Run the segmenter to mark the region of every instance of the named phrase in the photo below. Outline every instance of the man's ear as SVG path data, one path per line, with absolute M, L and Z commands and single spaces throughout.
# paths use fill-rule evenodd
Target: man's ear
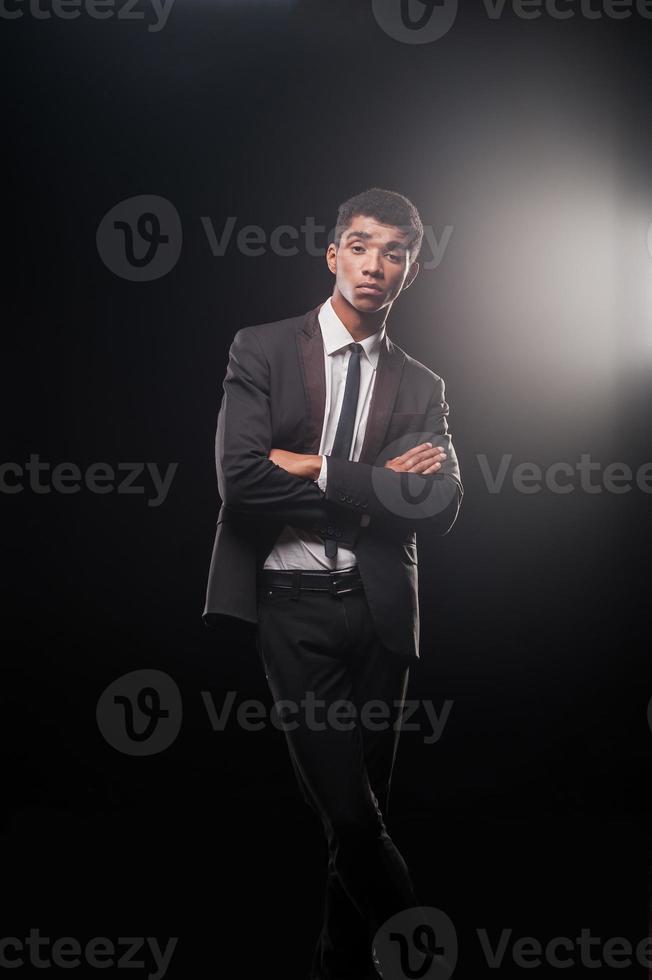
M 409 269 L 404 283 L 403 290 L 407 289 L 415 279 L 419 271 L 420 267 L 418 261 L 415 260 L 412 264 Z
M 326 261 L 329 269 L 331 273 L 336 274 L 336 259 L 337 249 L 335 244 L 332 242 L 328 244 L 326 255 Z

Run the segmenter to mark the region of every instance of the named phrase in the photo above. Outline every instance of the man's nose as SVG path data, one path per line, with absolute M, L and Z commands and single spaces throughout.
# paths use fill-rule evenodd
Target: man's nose
M 366 251 L 365 260 L 363 271 L 364 274 L 372 276 L 378 276 L 382 275 L 382 264 L 380 260 L 380 254 L 372 251 Z

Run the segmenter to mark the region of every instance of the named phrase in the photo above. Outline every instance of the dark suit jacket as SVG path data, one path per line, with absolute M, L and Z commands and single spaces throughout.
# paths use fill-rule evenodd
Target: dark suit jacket
M 381 346 L 365 437 L 359 462 L 329 457 L 327 469 L 327 489 L 324 494 L 316 483 L 290 474 L 267 458 L 271 447 L 315 455 L 319 450 L 325 407 L 325 370 L 323 345 L 317 307 L 305 315 L 239 329 L 231 345 L 217 425 L 216 456 L 218 490 L 222 500 L 210 567 L 203 619 L 207 625 L 217 624 L 226 616 L 257 623 L 256 575 L 285 524 L 330 537 L 354 549 L 370 610 L 383 644 L 399 655 L 419 658 L 419 621 L 416 531 L 420 535 L 445 535 L 455 522 L 463 494 L 458 463 L 447 425 L 448 408 L 442 379 L 385 337 Z M 383 466 L 385 461 L 423 441 L 442 446 L 448 455 L 437 475 L 399 474 Z M 369 514 L 368 526 L 360 526 L 363 513 Z

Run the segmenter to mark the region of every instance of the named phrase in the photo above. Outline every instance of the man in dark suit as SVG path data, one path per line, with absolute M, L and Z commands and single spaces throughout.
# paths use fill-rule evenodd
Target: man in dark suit
M 416 533 L 444 535 L 454 525 L 464 492 L 448 426 L 443 379 L 391 342 L 386 331 L 386 318 L 397 296 L 415 280 L 424 228 L 414 204 L 400 194 L 375 187 L 342 203 L 326 260 L 335 280 L 332 296 L 307 314 L 238 330 L 231 346 L 216 434 L 217 481 L 221 501 L 203 616 L 208 626 L 230 616 L 256 624 L 257 648 L 275 704 L 281 705 L 289 753 L 302 794 L 321 819 L 329 846 L 323 925 L 313 958 L 311 980 L 354 980 L 375 975 L 370 946 L 378 928 L 397 911 L 418 906 L 408 870 L 384 823 L 410 664 L 420 657 Z

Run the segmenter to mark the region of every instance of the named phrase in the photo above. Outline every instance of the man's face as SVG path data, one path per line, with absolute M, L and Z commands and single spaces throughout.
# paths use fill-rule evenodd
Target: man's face
M 361 312 L 375 312 L 391 305 L 403 289 L 408 287 L 417 274 L 419 266 L 417 262 L 409 265 L 410 258 L 407 248 L 410 233 L 396 226 L 379 223 L 375 218 L 355 214 L 349 225 L 342 234 L 339 247 L 333 243 L 329 244 L 327 252 L 327 264 L 336 277 L 336 286 L 342 296 L 354 307 Z

